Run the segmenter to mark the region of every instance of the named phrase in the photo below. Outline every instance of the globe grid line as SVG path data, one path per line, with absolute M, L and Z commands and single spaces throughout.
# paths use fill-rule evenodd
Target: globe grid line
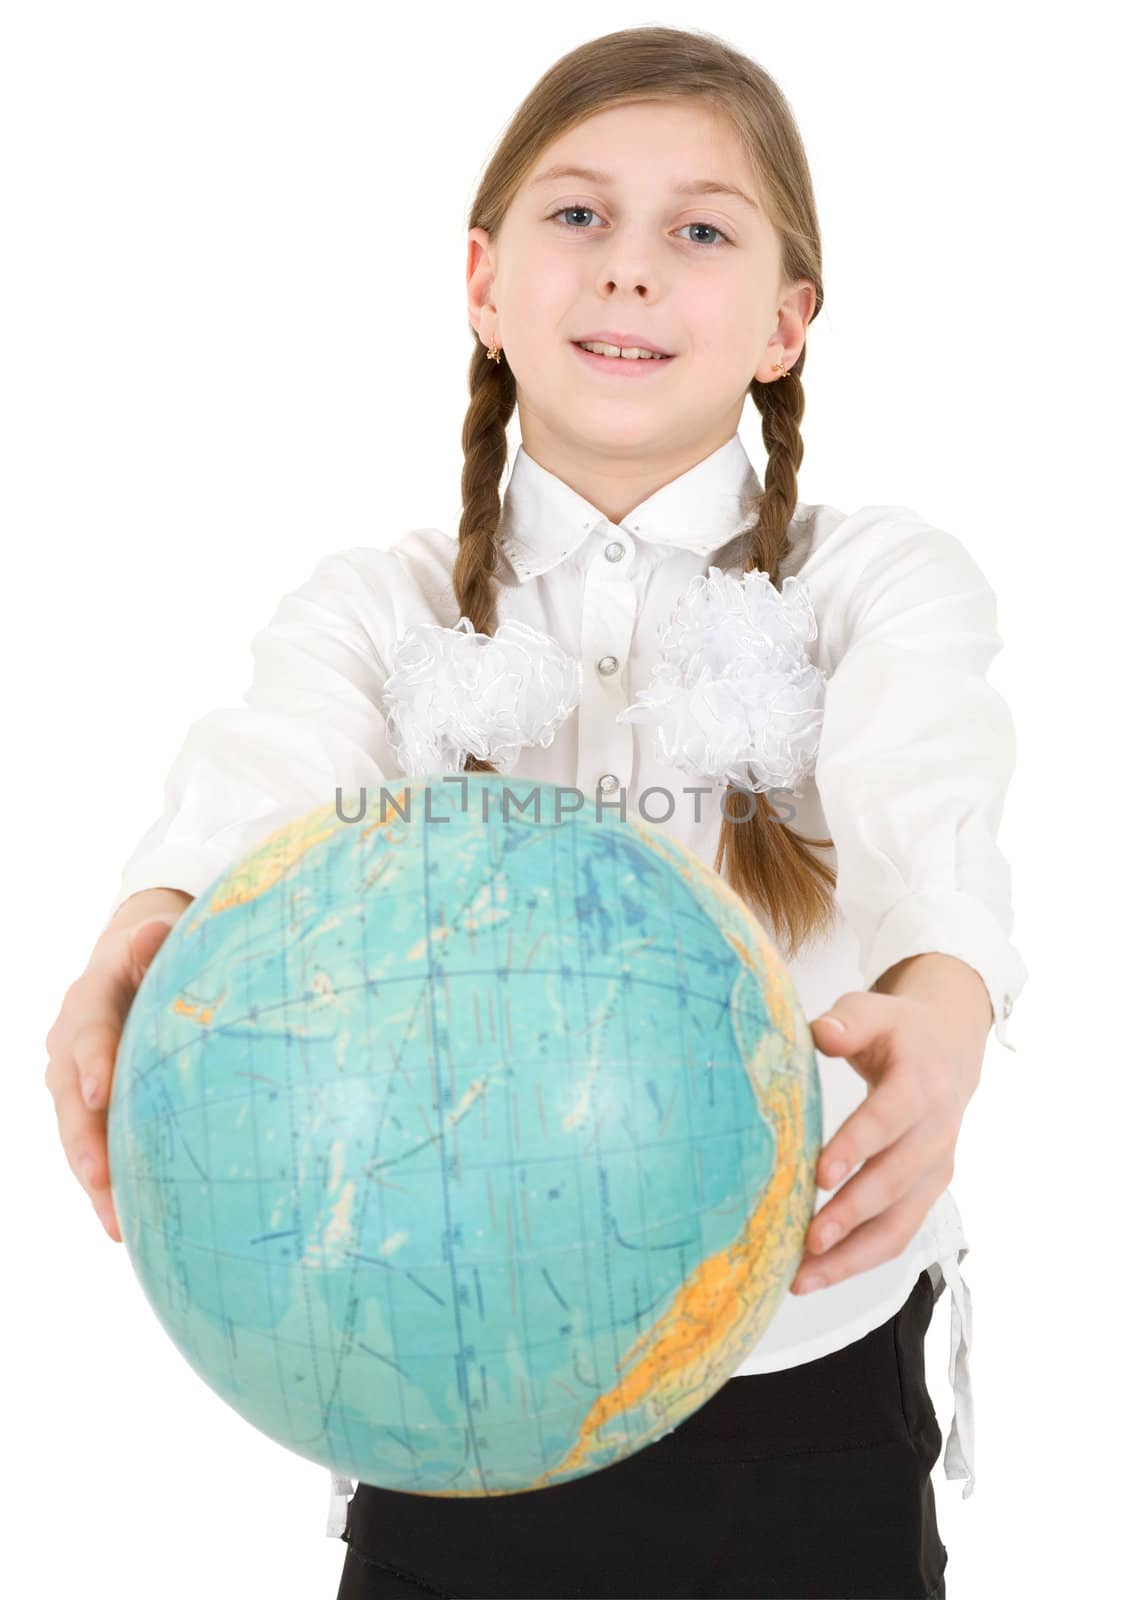
M 259 1040 L 264 1037 L 279 1040 L 289 1036 L 310 1037 L 307 1032 L 290 1028 L 263 1035 L 259 1029 L 247 1025 L 243 1017 L 231 1021 L 207 1024 L 209 1031 L 235 1039 Z M 192 1051 L 196 1041 L 190 1038 L 155 1055 L 147 1066 L 138 1070 L 124 1093 L 132 1093 L 157 1069 Z M 631 981 L 642 988 L 679 994 L 706 1004 L 714 1004 L 721 1013 L 729 1010 L 728 1003 L 719 1002 L 705 992 L 683 985 L 671 984 L 652 979 L 634 977 Z M 349 985 L 341 985 L 335 994 L 341 998 L 356 996 L 365 989 L 393 988 L 398 985 L 417 987 L 416 977 L 368 978 Z M 566 978 L 574 976 L 574 969 L 565 965 L 557 968 L 539 967 L 534 969 L 536 975 Z M 340 1074 L 333 1082 L 352 1078 L 378 1082 L 380 1074 L 362 1070 L 352 1074 Z M 294 1004 L 291 997 L 274 1005 L 254 1007 L 255 1015 L 270 1011 L 282 1011 Z M 472 968 L 454 968 L 449 975 L 455 978 L 469 978 L 476 975 Z M 238 1096 L 210 1101 L 212 1107 L 238 1102 Z M 255 1074 L 258 1081 L 276 1085 L 277 1081 L 264 1074 Z M 629 1056 L 605 1058 L 615 1064 L 625 1064 Z M 738 1064 L 728 1063 L 728 1069 L 736 1073 L 745 1069 Z M 389 1079 L 399 1069 L 391 1068 L 384 1075 Z M 252 1074 L 240 1072 L 233 1077 L 248 1078 Z M 139 1119 L 133 1126 L 142 1127 L 145 1119 Z M 307 999 L 310 992 L 306 990 L 301 997 Z M 181 1111 L 193 1108 L 181 1107 Z

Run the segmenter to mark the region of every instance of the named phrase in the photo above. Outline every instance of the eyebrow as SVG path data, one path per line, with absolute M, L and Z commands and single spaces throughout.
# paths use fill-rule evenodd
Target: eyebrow
M 738 199 L 755 211 L 761 210 L 758 203 L 742 190 L 726 182 L 704 179 L 686 180 L 672 187 L 672 193 L 684 195 L 727 195 Z M 531 180 L 533 186 L 566 178 L 579 178 L 598 185 L 611 186 L 614 182 L 612 175 L 599 170 L 564 164 L 548 168 Z

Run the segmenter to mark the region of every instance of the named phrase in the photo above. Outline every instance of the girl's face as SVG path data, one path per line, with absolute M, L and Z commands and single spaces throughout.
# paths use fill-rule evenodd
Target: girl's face
M 517 380 L 517 404 L 522 440 L 534 458 L 569 481 L 673 476 L 726 441 L 738 427 L 750 378 L 784 381 L 772 364 L 797 360 L 815 303 L 814 285 L 806 278 L 791 286 L 780 281 L 780 240 L 762 210 L 737 140 L 723 120 L 690 103 L 643 103 L 615 107 L 588 119 L 555 141 L 528 174 L 495 238 L 479 227 L 469 231 L 469 314 L 482 339 L 499 344 Z M 573 343 L 604 329 L 637 336 L 674 357 L 636 371 L 631 363 L 588 360 Z

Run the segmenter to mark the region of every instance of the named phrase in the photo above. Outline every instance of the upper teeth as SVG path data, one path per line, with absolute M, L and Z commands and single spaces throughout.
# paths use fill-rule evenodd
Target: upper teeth
M 587 342 L 579 341 L 580 347 L 593 352 L 612 357 L 622 357 L 626 359 L 668 359 L 664 355 L 645 349 L 637 347 L 628 347 L 622 348 L 614 345 L 597 342 Z

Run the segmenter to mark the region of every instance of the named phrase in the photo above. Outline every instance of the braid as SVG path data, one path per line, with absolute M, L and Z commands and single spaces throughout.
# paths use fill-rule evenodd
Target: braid
M 751 548 L 752 568 L 765 572 L 775 585 L 780 564 L 788 548 L 788 529 L 797 504 L 797 474 L 804 452 L 800 426 L 804 411 L 805 397 L 801 381 L 795 369 L 787 376 L 773 382 L 751 385 L 753 397 L 761 412 L 761 431 L 767 454 L 763 493 Z
M 714 867 L 719 873 L 728 862 L 728 879 L 737 893 L 766 911 L 778 935 L 788 943 L 787 960 L 810 935 L 829 930 L 834 917 L 833 893 L 836 875 L 832 868 L 812 853 L 816 849 L 832 848 L 832 839 L 808 840 L 783 824 L 765 792 L 751 794 L 727 785 Z M 767 464 L 745 570 L 764 571 L 777 589 L 779 568 L 789 548 L 788 530 L 797 505 L 797 472 L 804 454 L 800 427 L 806 401 L 799 374 L 805 357 L 804 349 L 788 375 L 768 384 L 753 380 L 749 391 L 761 414 Z
M 498 553 L 497 535 L 501 510 L 499 487 L 507 456 L 506 426 L 515 409 L 516 382 L 507 361 L 490 361 L 482 344 L 476 339 L 469 368 L 470 400 L 462 431 L 464 462 L 461 481 L 462 511 L 459 526 L 459 546 L 453 569 L 453 587 L 460 615 L 468 617 L 477 633 L 492 634 L 496 620 L 496 592 L 495 575 Z M 470 754 L 466 759 L 466 771 L 497 772 L 495 766 Z

